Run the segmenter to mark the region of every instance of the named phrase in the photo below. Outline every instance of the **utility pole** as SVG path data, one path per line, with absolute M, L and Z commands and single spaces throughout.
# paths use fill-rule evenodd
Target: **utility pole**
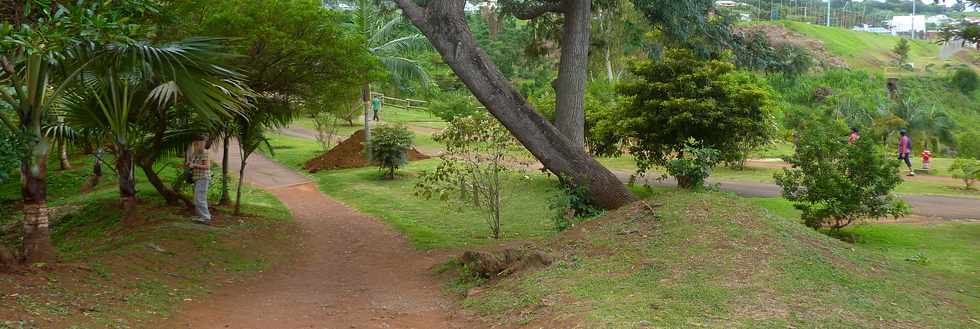
M 829 27 L 830 27 L 831 21 L 831 6 L 832 0 L 827 0 L 827 11 L 826 26 Z

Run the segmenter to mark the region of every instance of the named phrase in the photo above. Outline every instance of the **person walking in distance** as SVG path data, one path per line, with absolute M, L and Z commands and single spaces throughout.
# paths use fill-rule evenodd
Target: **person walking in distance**
M 372 121 L 380 121 L 379 114 L 383 104 L 381 99 L 379 96 L 375 96 L 372 100 L 373 117 Z
M 854 127 L 852 129 L 851 127 L 851 132 L 848 139 L 848 143 L 851 144 L 855 143 L 860 137 L 859 133 L 858 128 Z
M 900 138 L 898 148 L 898 159 L 903 160 L 907 166 L 909 171 L 907 176 L 915 176 L 912 166 L 910 158 L 911 150 L 911 140 L 909 136 L 907 131 L 903 129 L 900 132 Z
M 195 209 L 197 217 L 192 220 L 202 224 L 209 225 L 212 218 L 208 208 L 208 191 L 211 177 L 210 166 L 211 166 L 206 147 L 206 141 L 202 139 L 194 140 L 192 155 L 188 164 L 192 171 L 192 175 L 194 184 L 194 199 Z

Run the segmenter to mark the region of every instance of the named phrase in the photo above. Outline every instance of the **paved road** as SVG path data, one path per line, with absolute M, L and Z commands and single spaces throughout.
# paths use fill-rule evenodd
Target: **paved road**
M 912 206 L 914 215 L 951 220 L 964 220 L 969 219 L 980 220 L 980 199 L 945 196 L 915 195 L 905 195 L 901 197 Z M 720 190 L 732 192 L 742 197 L 781 197 L 781 190 L 777 185 L 764 183 L 716 181 L 709 180 L 709 184 L 719 184 Z M 655 186 L 676 186 L 676 181 L 672 178 L 668 178 L 661 181 L 654 179 L 655 175 L 650 175 L 642 181 Z M 619 171 L 615 174 L 625 182 L 629 181 L 631 173 Z

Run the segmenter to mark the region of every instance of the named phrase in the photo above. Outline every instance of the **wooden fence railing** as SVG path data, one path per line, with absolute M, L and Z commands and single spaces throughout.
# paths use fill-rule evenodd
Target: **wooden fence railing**
M 385 105 L 397 108 L 417 110 L 421 110 L 426 111 L 428 102 L 427 101 L 411 99 L 404 99 L 386 96 L 384 94 L 376 92 L 372 92 L 371 95 L 372 98 L 376 97 L 380 97 L 383 101 Z

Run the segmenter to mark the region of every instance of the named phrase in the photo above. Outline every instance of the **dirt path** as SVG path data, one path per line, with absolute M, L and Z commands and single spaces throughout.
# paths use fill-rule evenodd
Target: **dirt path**
M 452 301 L 443 296 L 438 281 L 430 275 L 430 268 L 441 260 L 415 251 L 402 236 L 371 217 L 361 214 L 321 193 L 309 179 L 258 155 L 253 155 L 249 164 L 248 181 L 271 192 L 288 207 L 303 230 L 296 243 L 303 252 L 279 267 L 243 284 L 224 288 L 201 300 L 184 304 L 171 320 L 160 324 L 159 328 L 236 328 L 240 329 L 343 328 L 478 328 L 483 326 L 456 316 Z

